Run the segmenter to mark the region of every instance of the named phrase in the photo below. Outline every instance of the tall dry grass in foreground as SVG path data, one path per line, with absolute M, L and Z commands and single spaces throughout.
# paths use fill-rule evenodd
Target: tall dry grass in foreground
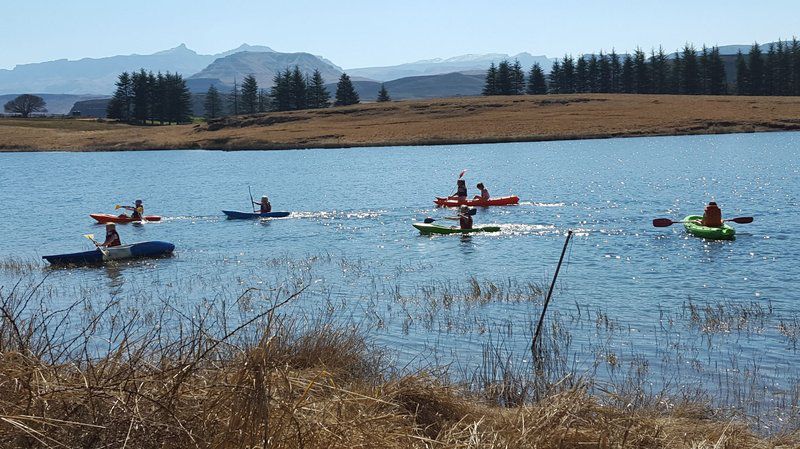
M 553 448 L 574 447 L 713 448 L 798 447 L 798 436 L 767 440 L 752 435 L 742 423 L 712 419 L 713 412 L 696 403 L 671 406 L 609 406 L 615 403 L 625 404 L 625 398 L 615 397 L 607 401 L 589 393 L 584 381 L 530 382 L 538 390 L 533 403 L 501 407 L 506 388 L 501 380 L 478 391 L 446 384 L 429 374 L 395 375 L 383 365 L 380 353 L 369 345 L 360 329 L 323 320 L 291 318 L 280 311 L 296 297 L 284 291 L 257 298 L 248 290 L 233 303 L 204 304 L 185 312 L 167 302 L 152 310 L 129 308 L 114 300 L 100 307 L 86 299 L 58 309 L 36 293 L 37 286 L 0 291 L 0 444 L 2 448 L 76 447 L 85 448 L 156 448 Z M 242 304 L 259 300 L 267 306 L 242 312 Z M 547 379 L 547 356 L 539 374 Z

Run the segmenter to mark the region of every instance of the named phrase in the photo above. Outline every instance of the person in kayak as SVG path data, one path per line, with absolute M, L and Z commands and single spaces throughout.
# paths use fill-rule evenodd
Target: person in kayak
M 454 220 L 458 220 L 460 229 L 464 230 L 473 229 L 473 221 L 472 216 L 470 213 L 470 208 L 467 206 L 461 206 L 459 213 L 456 217 L 446 217 L 446 219 Z
M 488 189 L 487 190 L 483 183 L 478 183 L 476 187 L 480 190 L 480 195 L 477 195 L 473 198 L 474 200 L 487 201 L 490 199 L 490 195 Z
M 713 227 L 718 228 L 723 226 L 722 213 L 716 202 L 712 201 L 705 207 L 702 220 L 700 222 L 701 225 L 708 227 Z
M 131 216 L 132 220 L 141 220 L 144 215 L 144 211 L 143 204 L 142 200 L 137 199 L 134 206 L 120 206 L 125 209 L 132 211 Z
M 107 247 L 105 248 L 119 246 L 121 245 L 121 240 L 119 235 L 116 230 L 115 223 L 106 223 L 106 236 L 105 241 L 98 246 Z
M 457 189 L 455 194 L 450 198 L 459 199 L 466 199 L 468 194 L 467 191 L 466 181 L 463 179 L 459 179 L 457 182 Z
M 253 202 L 254 205 L 256 205 L 260 206 L 260 213 L 270 213 L 272 208 L 271 209 L 271 204 L 267 196 L 262 196 L 261 201 L 259 202 Z

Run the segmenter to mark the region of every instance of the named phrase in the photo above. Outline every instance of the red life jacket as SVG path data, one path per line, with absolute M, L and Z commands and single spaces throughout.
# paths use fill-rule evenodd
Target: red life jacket
M 705 207 L 702 222 L 702 226 L 715 227 L 720 227 L 723 225 L 722 218 L 722 213 L 720 209 L 715 202 L 711 202 Z

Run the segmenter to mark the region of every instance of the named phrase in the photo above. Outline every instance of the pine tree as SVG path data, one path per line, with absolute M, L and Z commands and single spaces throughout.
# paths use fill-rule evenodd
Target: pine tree
M 313 73 L 309 87 L 308 100 L 308 107 L 313 108 L 328 108 L 330 101 L 330 94 L 326 88 L 321 74 L 319 70 L 315 69 Z
M 114 119 L 125 122 L 129 122 L 131 117 L 133 90 L 131 77 L 128 72 L 124 72 L 118 76 L 116 84 L 116 89 L 114 94 L 107 107 L 107 118 Z
M 218 90 L 212 83 L 208 89 L 204 101 L 205 119 L 213 119 L 222 116 L 222 101 Z
M 581 55 L 577 60 L 575 68 L 575 91 L 578 93 L 583 93 L 588 91 L 588 67 L 586 59 Z
M 639 94 L 651 93 L 651 77 L 649 68 L 647 62 L 647 58 L 643 50 L 637 47 L 634 52 L 633 61 L 633 92 Z
M 620 78 L 620 88 L 621 92 L 626 93 L 635 93 L 635 83 L 634 62 L 632 57 L 628 54 L 626 54 L 623 60 Z
M 307 93 L 308 89 L 306 77 L 301 73 L 299 66 L 295 65 L 294 69 L 293 69 L 290 82 L 293 102 L 292 109 L 297 110 L 307 109 Z
M 391 99 L 388 92 L 385 87 L 385 86 L 382 82 L 377 98 L 376 102 L 387 102 L 391 101 Z
M 229 111 L 231 115 L 239 115 L 241 111 L 240 102 L 240 93 L 236 78 L 234 78 L 234 82 L 233 87 L 228 97 L 229 107 Z
M 556 94 L 562 93 L 561 88 L 563 84 L 563 72 L 560 61 L 554 61 L 549 74 L 548 91 L 549 93 Z
M 775 44 L 770 44 L 766 55 L 763 73 L 763 94 L 769 96 L 776 95 L 775 71 L 776 71 L 777 60 L 775 48 Z
M 669 80 L 670 86 L 670 93 L 675 94 L 681 94 L 681 89 L 683 68 L 683 64 L 682 53 L 676 50 L 674 58 L 672 62 L 672 67 L 670 71 L 670 76 Z
M 708 79 L 708 93 L 712 95 L 723 95 L 727 93 L 728 89 L 726 72 L 723 60 L 722 59 L 718 47 L 712 47 L 709 56 Z
M 621 83 L 622 67 L 620 60 L 619 55 L 618 56 L 613 48 L 609 56 L 609 61 L 611 73 L 611 88 L 610 92 L 617 93 L 622 91 L 621 87 Z
M 272 89 L 271 87 L 272 109 L 278 111 L 286 111 L 292 109 L 293 101 L 291 89 L 291 72 L 287 69 L 274 75 Z
M 681 71 L 681 93 L 692 95 L 700 93 L 699 68 L 697 58 L 697 53 L 694 47 L 688 44 L 683 48 Z
M 133 74 L 132 77 L 132 89 L 133 95 L 132 104 L 133 108 L 132 113 L 132 120 L 141 125 L 145 124 L 149 116 L 150 94 L 150 86 L 148 82 L 148 75 L 143 68 L 140 71 Z
M 525 75 L 523 69 L 519 60 L 515 60 L 514 64 L 511 66 L 512 86 L 512 95 L 521 95 L 525 93 Z
M 565 55 L 562 61 L 561 70 L 562 68 L 562 85 L 560 89 L 562 93 L 575 93 L 575 63 L 573 57 L 570 55 Z
M 248 74 L 243 80 L 241 88 L 240 101 L 240 112 L 246 114 L 255 114 L 258 110 L 258 84 L 256 79 L 253 74 Z
M 587 71 L 587 79 L 588 77 L 587 88 L 588 92 L 594 93 L 598 92 L 599 82 L 599 63 L 598 59 L 596 55 L 592 54 L 589 59 Z
M 703 94 L 710 94 L 710 56 L 708 48 L 703 44 L 698 60 L 698 93 Z
M 486 73 L 485 80 L 485 84 L 481 95 L 489 96 L 494 95 L 498 95 L 498 88 L 497 86 L 498 82 L 497 78 L 498 78 L 497 68 L 493 61 Z
M 779 40 L 776 45 L 776 57 L 774 73 L 775 93 L 777 95 L 788 95 L 791 89 L 791 57 L 789 51 L 788 45 L 781 40 Z
M 530 71 L 527 88 L 527 93 L 531 95 L 542 95 L 547 93 L 547 86 L 544 72 L 539 64 L 540 63 L 534 63 Z
M 758 43 L 754 43 L 750 50 L 748 55 L 749 81 L 749 95 L 764 95 L 764 61 L 762 52 Z
M 746 95 L 750 92 L 749 78 L 750 78 L 748 66 L 744 56 L 740 50 L 737 55 L 736 66 L 737 73 L 736 76 L 736 93 L 739 95 Z
M 503 60 L 498 64 L 497 73 L 497 85 L 498 95 L 513 95 L 513 76 L 511 66 L 507 60 Z
M 343 106 L 357 104 L 360 102 L 359 97 L 353 86 L 349 76 L 345 73 L 343 73 L 340 78 L 337 84 L 337 89 L 335 95 L 335 101 L 334 106 Z
M 166 101 L 165 97 L 169 87 L 165 77 L 160 71 L 155 77 L 152 73 L 149 74 L 148 81 L 151 86 L 150 103 L 150 121 L 158 121 L 162 126 L 166 119 Z M 168 71 L 166 75 L 170 75 Z
M 612 80 L 611 65 L 608 57 L 607 57 L 601 49 L 598 60 L 598 91 L 602 93 L 607 93 L 612 92 Z
M 794 37 L 790 48 L 791 58 L 791 82 L 792 86 L 791 91 L 791 95 L 800 95 L 800 42 Z
M 664 94 L 669 93 L 669 88 L 668 59 L 662 47 L 659 47 L 658 53 L 654 50 L 652 51 L 650 59 L 652 87 L 652 92 L 658 94 Z

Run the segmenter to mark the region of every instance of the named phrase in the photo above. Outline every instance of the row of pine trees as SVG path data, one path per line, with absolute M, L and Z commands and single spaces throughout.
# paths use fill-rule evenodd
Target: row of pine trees
M 158 123 L 162 124 L 181 123 L 187 123 L 191 121 L 192 113 L 191 95 L 182 76 L 176 73 L 156 74 L 142 70 L 132 73 L 124 72 L 118 76 L 115 92 L 107 107 L 107 117 L 113 119 L 134 124 Z
M 743 95 L 800 95 L 800 43 L 795 39 L 790 42 L 778 41 L 764 53 L 758 44 L 754 44 L 747 54 L 737 54 L 735 83 L 729 83 L 724 62 L 717 47 L 703 47 L 699 51 L 689 44 L 670 58 L 661 47 L 648 55 L 638 48 L 633 53 L 621 56 L 614 52 L 583 56 L 576 59 L 568 54 L 553 64 L 550 73 L 546 76 L 540 64 L 534 64 L 526 76 L 519 62 L 504 61 L 490 66 L 485 77 L 484 95 L 503 95 L 581 93 L 606 93 L 716 95 L 734 94 Z
M 300 71 L 300 67 L 296 66 L 292 69 L 288 68 L 274 76 L 272 86 L 268 92 L 259 88 L 256 78 L 252 75 L 245 76 L 240 87 L 236 81 L 233 88 L 223 102 L 223 97 L 215 86 L 210 86 L 206 94 L 204 103 L 205 117 L 211 119 L 226 115 L 252 114 L 261 112 L 327 108 L 331 105 L 331 95 L 326 87 L 320 71 L 315 69 L 310 77 Z M 360 103 L 360 99 L 348 75 L 344 72 L 339 78 L 332 106 L 346 106 Z M 382 85 L 376 101 L 391 101 L 386 88 Z

